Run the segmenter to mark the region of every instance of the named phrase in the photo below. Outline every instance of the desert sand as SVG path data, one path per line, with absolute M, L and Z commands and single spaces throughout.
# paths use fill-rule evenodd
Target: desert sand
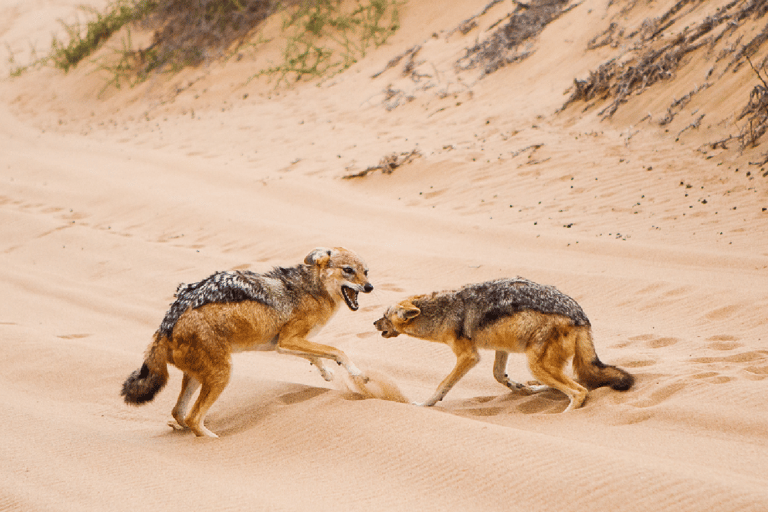
M 285 86 L 251 76 L 279 52 L 271 47 L 172 74 L 160 74 L 134 87 L 104 88 L 107 79 L 91 61 L 67 73 L 46 66 L 0 82 L 0 403 L 4 433 L 0 439 L 0 510 L 361 510 L 764 511 L 768 509 L 768 184 L 762 163 L 767 145 L 711 144 L 741 132 L 747 122 L 736 118 L 760 81 L 747 64 L 725 70 L 721 50 L 741 46 L 761 31 L 766 20 L 753 15 L 719 41 L 689 54 L 672 76 L 628 98 L 611 118 L 599 113 L 609 100 L 578 101 L 561 110 L 575 83 L 612 57 L 629 58 L 637 40 L 590 46 L 613 22 L 628 34 L 671 9 L 675 2 L 586 0 L 573 5 L 523 48 L 533 54 L 484 76 L 481 69 L 458 69 L 455 63 L 516 6 L 501 1 L 480 16 L 488 1 L 410 2 L 401 7 L 401 30 L 342 74 Z M 169 386 L 149 405 L 129 408 L 118 395 L 123 381 L 138 365 L 180 282 L 195 282 L 218 270 L 296 265 L 316 246 L 346 246 L 366 259 L 375 292 L 360 297 L 360 311 L 341 310 L 314 339 L 343 349 L 372 379 L 370 398 L 356 393 L 341 368 L 329 384 L 302 359 L 271 353 L 236 353 L 232 382 L 208 414 L 207 424 L 221 439 L 202 439 L 167 427 L 182 375 L 172 367 Z M 426 399 L 456 362 L 448 347 L 402 336 L 385 341 L 371 326 L 389 304 L 413 294 L 517 275 L 557 287 L 580 302 L 592 322 L 598 354 L 604 362 L 624 367 L 637 376 L 636 387 L 623 393 L 604 388 L 591 392 L 584 408 L 562 415 L 568 399 L 554 390 L 531 396 L 510 391 L 493 380 L 491 352 L 433 409 L 395 401 L 398 390 L 412 402 Z M 80 0 L 0 1 L 0 40 L 19 63 L 45 51 L 60 23 L 78 18 Z M 684 3 L 666 30 L 671 37 L 711 15 L 726 1 Z M 388 174 L 377 170 L 349 180 L 386 157 L 415 151 L 420 155 Z M 530 380 L 523 356 L 512 356 L 508 374 L 517 381 Z M 673 123 L 659 123 L 673 103 L 706 81 L 713 84 L 675 107 Z M 478 25 L 465 33 L 456 28 L 474 15 Z M 759 47 L 752 60 L 761 63 L 768 47 Z M 0 69 L 7 78 L 12 63 L 3 58 Z M 407 70 L 408 50 L 421 46 Z

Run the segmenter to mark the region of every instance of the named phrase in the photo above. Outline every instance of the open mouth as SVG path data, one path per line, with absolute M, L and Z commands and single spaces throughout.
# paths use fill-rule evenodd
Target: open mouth
M 357 291 L 347 286 L 342 286 L 341 289 L 343 297 L 348 307 L 353 311 L 357 311 L 359 307 L 357 300 L 358 295 Z

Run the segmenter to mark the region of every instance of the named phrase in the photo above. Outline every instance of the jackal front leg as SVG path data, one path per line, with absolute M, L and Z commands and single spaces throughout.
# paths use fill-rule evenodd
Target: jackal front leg
M 472 368 L 479 362 L 480 358 L 478 353 L 474 346 L 468 343 L 455 343 L 452 347 L 457 356 L 457 364 L 448 376 L 442 381 L 433 395 L 426 401 L 422 403 L 416 403 L 413 405 L 426 406 L 432 406 L 443 399 L 453 386 Z
M 332 369 L 326 366 L 321 359 L 314 357 L 307 357 L 311 365 L 313 365 L 317 368 L 321 375 L 323 379 L 329 382 L 333 380 L 334 376 Z
M 346 354 L 342 351 L 333 347 L 312 342 L 300 336 L 291 336 L 285 337 L 281 336 L 278 342 L 277 351 L 280 353 L 290 354 L 305 358 L 320 369 L 321 375 L 327 380 L 332 377 L 322 363 L 318 362 L 318 358 L 330 359 L 334 361 L 345 368 L 351 376 L 363 379 L 366 383 L 369 379 L 364 375 L 362 371 L 354 365 Z

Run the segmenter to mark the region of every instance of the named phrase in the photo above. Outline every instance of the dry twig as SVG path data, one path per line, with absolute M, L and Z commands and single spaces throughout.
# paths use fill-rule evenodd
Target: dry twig
M 390 174 L 397 168 L 408 163 L 421 156 L 420 152 L 417 148 L 411 151 L 398 154 L 397 153 L 393 153 L 382 158 L 378 165 L 369 167 L 358 173 L 346 175 L 341 178 L 348 179 L 364 177 L 370 173 L 379 170 L 386 174 Z

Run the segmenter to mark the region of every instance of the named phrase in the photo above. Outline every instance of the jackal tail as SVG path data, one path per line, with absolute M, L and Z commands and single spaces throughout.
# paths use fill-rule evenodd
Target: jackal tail
M 602 363 L 596 354 L 590 329 L 580 332 L 577 340 L 573 362 L 574 370 L 580 382 L 589 389 L 593 389 L 609 385 L 613 390 L 624 391 L 629 390 L 634 384 L 634 377 L 628 372 L 620 368 Z
M 157 332 L 154 337 L 154 341 L 147 350 L 145 359 L 140 369 L 133 372 L 126 380 L 123 385 L 121 394 L 127 404 L 140 405 L 152 401 L 157 393 L 162 390 L 168 381 L 167 354 L 166 338 Z

